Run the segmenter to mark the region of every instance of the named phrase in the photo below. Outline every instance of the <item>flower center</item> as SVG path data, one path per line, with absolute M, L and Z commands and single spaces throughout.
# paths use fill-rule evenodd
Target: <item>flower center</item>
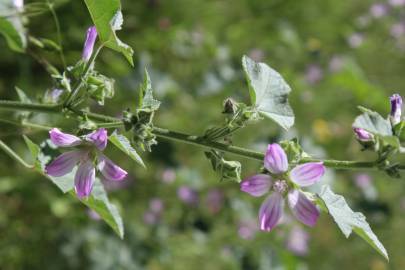
M 273 190 L 281 194 L 285 193 L 287 191 L 289 187 L 286 181 L 284 180 L 277 180 L 273 185 Z

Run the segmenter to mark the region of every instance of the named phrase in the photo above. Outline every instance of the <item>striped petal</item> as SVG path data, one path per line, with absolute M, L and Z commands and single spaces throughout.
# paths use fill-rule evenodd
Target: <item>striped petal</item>
M 281 194 L 277 192 L 273 192 L 270 196 L 269 195 L 263 203 L 262 204 L 259 213 L 259 219 L 260 229 L 264 231 L 271 231 L 277 224 L 281 217 L 283 213 L 284 202 L 283 198 Z
M 298 185 L 302 187 L 309 186 L 319 181 L 322 176 L 324 175 L 325 171 L 325 167 L 322 162 L 310 162 L 312 163 L 307 163 L 300 165 L 297 166 L 291 170 L 290 175 L 291 180 Z
M 61 132 L 58 128 L 54 128 L 49 131 L 49 132 L 52 143 L 59 147 L 70 147 L 78 145 L 81 143 L 81 139 L 79 137 L 69 134 Z
M 74 150 L 75 151 L 71 151 L 61 154 L 45 167 L 45 173 L 51 176 L 58 177 L 65 175 L 70 172 L 71 172 L 75 165 L 77 164 L 84 154 L 82 151 Z
M 75 189 L 77 196 L 81 199 L 89 196 L 92 190 L 94 181 L 95 181 L 95 169 L 93 163 L 89 160 L 85 160 L 87 161 L 81 162 L 79 166 L 75 176 Z
M 264 167 L 272 173 L 277 174 L 283 173 L 287 171 L 288 169 L 288 161 L 287 156 L 285 152 L 281 147 L 279 144 L 275 143 L 273 144 L 269 144 L 265 155 L 264 162 Z
M 98 168 L 106 179 L 114 181 L 119 181 L 123 179 L 127 176 L 127 172 L 115 164 L 109 159 L 103 155 L 100 155 L 99 159 L 100 161 L 98 164 Z
M 107 132 L 107 130 L 103 128 L 101 128 L 91 133 L 86 136 L 86 139 L 94 144 L 99 150 L 103 150 L 106 148 L 108 139 Z
M 270 188 L 272 183 L 271 178 L 269 175 L 262 174 L 258 174 L 250 177 L 246 179 L 240 184 L 241 190 L 242 191 L 248 193 L 253 196 L 258 197 L 262 196 L 263 195 L 268 192 Z
M 297 190 L 291 190 L 288 195 L 288 203 L 291 210 L 293 214 L 298 220 L 307 225 L 311 227 L 315 225 L 319 216 L 319 211 L 312 201 L 307 198 L 305 194 Z

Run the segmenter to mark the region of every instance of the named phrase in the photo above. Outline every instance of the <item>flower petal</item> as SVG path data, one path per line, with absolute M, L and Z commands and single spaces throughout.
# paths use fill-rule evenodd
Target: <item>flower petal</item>
M 54 128 L 49 131 L 49 132 L 52 143 L 59 147 L 70 147 L 78 145 L 81 143 L 81 139 L 79 137 L 69 134 L 61 132 L 58 128 Z
M 319 181 L 322 176 L 324 175 L 325 171 L 325 167 L 322 162 L 313 162 L 311 163 L 307 163 L 300 165 L 297 166 L 291 170 L 290 175 L 291 180 L 298 185 L 303 187 L 312 185 L 313 184 Z
M 99 150 L 103 150 L 106 148 L 108 139 L 107 132 L 107 130 L 103 128 L 101 128 L 87 135 L 86 138 L 89 141 L 95 144 L 95 145 Z
M 269 144 L 265 155 L 264 162 L 264 167 L 271 172 L 275 174 L 285 173 L 288 169 L 288 161 L 287 156 L 285 152 L 281 147 L 279 144 L 275 143 L 273 144 Z
M 95 180 L 95 169 L 93 163 L 89 160 L 85 160 L 87 161 L 81 162 L 79 166 L 75 176 L 75 190 L 77 195 L 80 199 L 89 196 L 92 190 L 93 184 Z
M 98 168 L 104 176 L 106 179 L 114 181 L 118 181 L 123 179 L 127 176 L 127 172 L 115 164 L 109 159 L 103 155 L 100 155 L 99 159 L 100 161 L 98 164 Z
M 90 26 L 92 27 L 89 27 L 86 34 L 86 38 L 83 49 L 82 55 L 82 59 L 86 61 L 89 61 L 93 52 L 94 45 L 97 37 L 97 31 L 95 26 Z
M 45 167 L 45 173 L 51 176 L 58 177 L 62 176 L 72 171 L 73 167 L 77 164 L 80 159 L 84 154 L 82 151 L 74 150 L 75 151 L 71 151 L 61 154 Z
M 253 196 L 258 197 L 262 196 L 263 195 L 268 192 L 270 188 L 272 183 L 272 178 L 268 175 L 263 174 L 259 174 L 250 177 L 246 179 L 240 184 L 241 190 L 242 191 L 248 193 Z
M 259 213 L 259 217 L 260 229 L 264 231 L 270 231 L 276 226 L 282 215 L 283 211 L 284 202 L 283 198 L 281 194 L 277 192 L 273 192 L 270 196 L 269 195 L 263 203 L 262 204 Z
M 295 217 L 303 223 L 311 227 L 315 225 L 319 216 L 319 211 L 312 201 L 307 198 L 305 194 L 297 190 L 291 190 L 288 195 L 288 203 L 291 210 Z

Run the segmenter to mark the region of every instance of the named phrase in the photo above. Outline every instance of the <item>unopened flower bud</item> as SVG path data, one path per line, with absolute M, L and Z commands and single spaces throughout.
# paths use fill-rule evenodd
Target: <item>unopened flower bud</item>
M 373 135 L 365 130 L 361 128 L 353 128 L 353 130 L 356 136 L 359 141 L 364 141 L 362 142 L 371 141 L 373 139 Z
M 402 104 L 402 99 L 400 95 L 399 94 L 395 94 L 390 97 L 391 107 L 390 119 L 393 126 L 401 122 Z
M 90 26 L 87 31 L 86 38 L 83 49 L 82 58 L 85 61 L 89 61 L 91 56 L 93 52 L 94 45 L 97 37 L 97 31 L 95 26 Z

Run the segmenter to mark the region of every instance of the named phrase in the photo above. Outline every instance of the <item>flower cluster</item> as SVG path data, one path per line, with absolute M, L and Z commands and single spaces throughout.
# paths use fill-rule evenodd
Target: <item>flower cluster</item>
M 123 179 L 127 176 L 127 172 L 115 164 L 102 153 L 105 148 L 106 148 L 108 139 L 107 132 L 104 128 L 101 128 L 80 138 L 74 135 L 63 133 L 58 128 L 54 128 L 49 132 L 51 141 L 58 147 L 74 147 L 77 149 L 63 153 L 46 166 L 45 169 L 46 174 L 51 176 L 58 177 L 65 175 L 72 171 L 77 164 L 78 168 L 75 175 L 75 190 L 78 197 L 83 198 L 89 196 L 92 190 L 93 184 L 95 180 L 95 169 L 97 168 L 107 180 L 118 181 Z
M 315 162 L 307 163 L 290 168 L 286 154 L 279 144 L 269 144 L 264 160 L 264 167 L 268 170 L 270 174 L 260 174 L 249 177 L 241 183 L 241 190 L 248 193 L 253 196 L 258 197 L 267 193 L 271 190 L 272 192 L 261 205 L 259 213 L 259 219 L 260 229 L 264 231 L 270 231 L 275 227 L 282 216 L 284 205 L 284 197 L 287 197 L 289 206 L 294 216 L 303 223 L 309 226 L 314 226 L 319 216 L 319 211 L 313 202 L 301 191 L 300 187 L 306 187 L 318 182 L 325 172 L 325 168 L 322 162 Z

